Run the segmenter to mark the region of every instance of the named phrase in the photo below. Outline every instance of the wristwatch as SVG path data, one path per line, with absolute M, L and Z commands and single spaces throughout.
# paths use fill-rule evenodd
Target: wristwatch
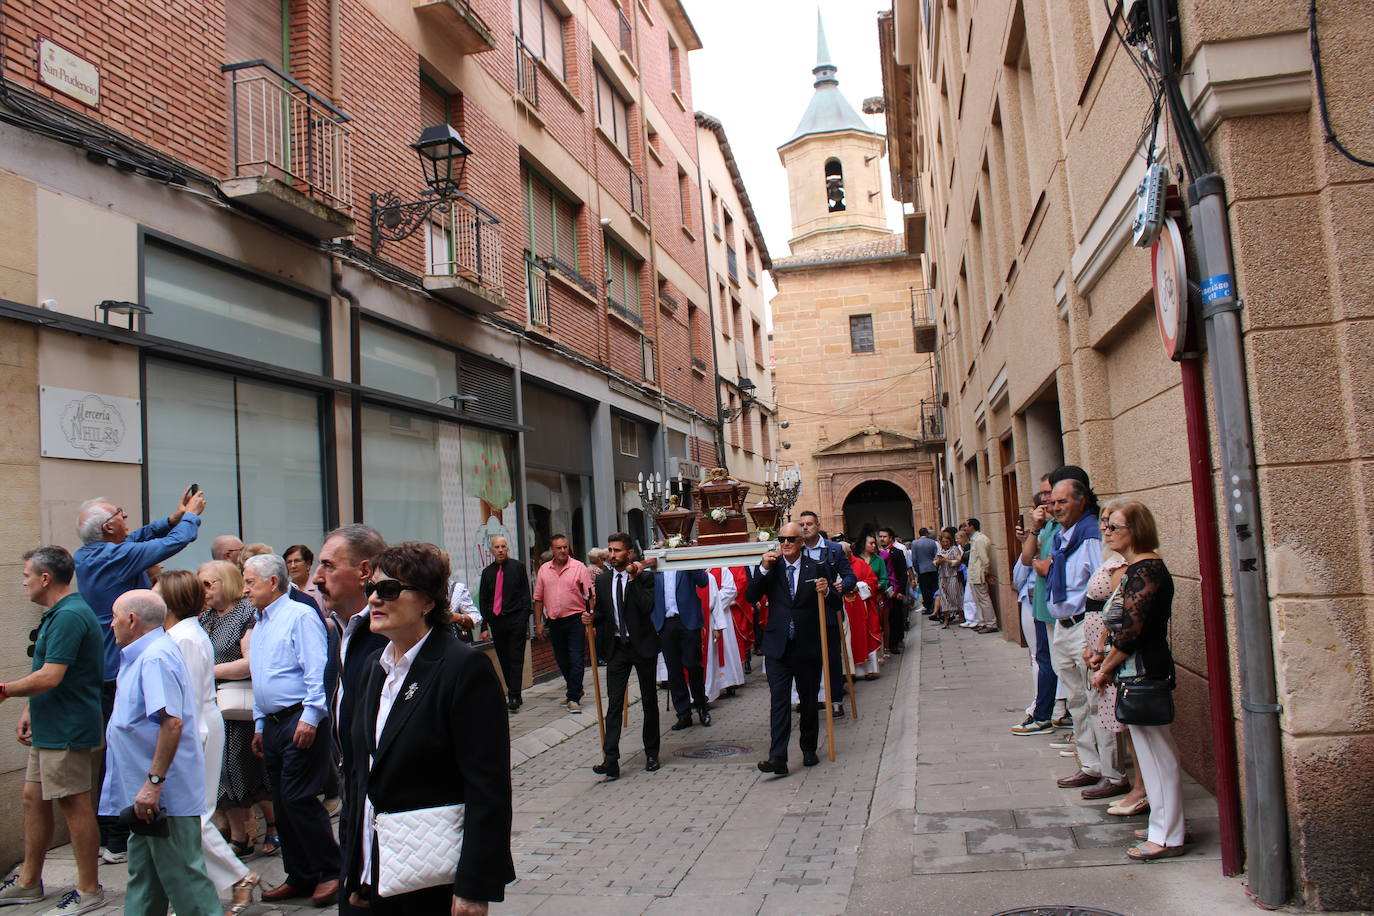
M 147 776 L 149 783 L 156 786 L 166 782 L 166 775 L 159 775 L 149 772 Z

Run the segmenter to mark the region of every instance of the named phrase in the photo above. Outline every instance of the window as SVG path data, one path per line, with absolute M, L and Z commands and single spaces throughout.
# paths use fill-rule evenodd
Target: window
M 872 318 L 871 314 L 849 316 L 850 326 L 851 352 L 860 353 L 874 352 L 875 349 Z
M 605 253 L 607 277 L 606 290 L 608 305 L 637 324 L 642 322 L 640 302 L 640 270 L 642 262 L 632 253 L 611 238 L 605 237 Z
M 550 69 L 561 79 L 567 79 L 564 49 L 564 18 L 560 11 L 547 0 L 517 0 L 517 11 L 516 32 L 522 43 L 536 56 L 543 59 Z
M 757 320 L 751 320 L 752 332 L 753 354 L 755 362 L 760 366 L 764 366 L 763 335 L 761 326 Z
M 596 88 L 597 124 L 626 157 L 630 157 L 629 130 L 629 106 L 619 91 L 602 70 L 596 67 Z
M 457 361 L 453 351 L 430 343 L 418 337 L 364 319 L 360 329 L 361 383 L 368 387 L 432 403 L 459 392 Z
M 579 206 L 555 188 L 537 172 L 526 165 L 524 169 L 524 179 L 528 225 L 528 248 L 535 255 L 552 260 L 564 272 L 578 275 L 580 263 L 577 227 Z
M 826 161 L 824 168 L 828 212 L 834 213 L 846 210 L 843 173 L 842 166 L 838 159 L 832 158 Z
M 641 337 L 642 377 L 644 381 L 651 383 L 656 382 L 656 371 L 653 341 L 647 337 Z
M 721 230 L 719 212 L 719 203 L 717 194 L 713 188 L 709 188 L 709 216 L 712 222 L 712 230 L 718 241 L 721 237 Z
M 156 511 L 176 502 L 187 483 L 195 480 L 214 502 L 215 534 L 229 533 L 282 546 L 295 543 L 319 544 L 327 526 L 320 398 L 317 394 L 206 369 L 149 359 L 146 365 L 146 431 L 149 505 Z M 176 566 L 193 568 L 209 559 L 210 537 L 202 537 L 176 556 Z
M 686 171 L 679 167 L 678 172 L 678 183 L 681 224 L 684 228 L 691 229 L 693 225 L 692 187 Z
M 638 427 L 634 421 L 625 417 L 618 417 L 617 423 L 618 450 L 622 456 L 639 458 Z
M 769 425 L 770 421 L 768 415 L 761 410 L 759 414 L 759 443 L 760 441 L 759 454 L 766 460 L 772 460 L 772 456 L 771 437 Z
M 669 42 L 669 64 L 671 87 L 673 91 L 681 95 L 683 87 L 680 49 L 670 37 Z

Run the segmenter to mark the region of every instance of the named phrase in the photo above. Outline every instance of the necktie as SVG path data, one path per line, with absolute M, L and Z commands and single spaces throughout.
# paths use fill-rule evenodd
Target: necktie
M 498 569 L 495 580 L 494 595 L 492 610 L 493 616 L 499 616 L 502 611 L 502 600 L 504 585 L 504 565 L 500 565 Z
M 789 593 L 794 600 L 796 596 L 796 579 L 797 565 L 789 565 L 787 569 L 788 573 L 789 587 Z M 795 623 L 793 618 L 789 615 L 788 626 L 788 640 L 795 639 Z
M 626 636 L 627 634 L 625 630 L 621 613 L 621 609 L 624 599 L 624 589 L 625 573 L 616 573 L 615 598 L 616 630 L 618 636 Z

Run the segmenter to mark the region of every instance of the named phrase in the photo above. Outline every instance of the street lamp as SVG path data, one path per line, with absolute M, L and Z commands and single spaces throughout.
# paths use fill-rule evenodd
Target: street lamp
M 130 301 L 112 300 L 106 299 L 95 305 L 94 311 L 101 315 L 104 324 L 110 324 L 110 314 L 126 315 L 128 323 L 128 329 L 133 330 L 136 315 L 140 331 L 143 327 L 144 317 L 154 313 L 151 308 L 143 304 Z
M 466 167 L 466 159 L 472 152 L 452 125 L 444 124 L 425 128 L 416 142 L 410 144 L 419 159 L 426 188 L 416 201 L 403 201 L 394 189 L 370 195 L 371 251 L 376 254 L 382 241 L 401 241 L 414 233 L 436 209 L 445 208 L 466 196 L 459 190 Z

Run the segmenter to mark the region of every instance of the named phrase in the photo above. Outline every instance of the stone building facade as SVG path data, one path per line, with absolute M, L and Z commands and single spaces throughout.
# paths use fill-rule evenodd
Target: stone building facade
M 981 514 L 1006 570 L 1008 531 L 1040 476 L 1064 461 L 1086 467 L 1100 496 L 1141 498 L 1156 515 L 1177 589 L 1170 633 L 1179 671 L 1175 732 L 1188 770 L 1210 788 L 1238 775 L 1216 767 L 1217 732 L 1242 737 L 1241 695 L 1213 719 L 1209 689 L 1233 674 L 1208 665 L 1202 619 L 1202 583 L 1179 367 L 1165 357 L 1154 313 L 1150 252 L 1130 245 L 1135 193 L 1146 167 L 1151 94 L 1113 31 L 1101 3 L 900 1 L 879 21 L 894 189 L 929 230 L 919 253 L 930 276 L 940 337 L 941 396 L 948 399 L 946 480 L 960 514 Z M 1267 593 L 1279 703 L 1285 797 L 1252 800 L 1253 806 L 1287 809 L 1294 893 L 1310 906 L 1358 910 L 1374 905 L 1374 843 L 1357 814 L 1374 804 L 1374 678 L 1374 529 L 1369 510 L 1374 431 L 1368 398 L 1374 387 L 1374 337 L 1369 319 L 1371 244 L 1365 218 L 1374 189 L 1374 171 L 1347 160 L 1328 142 L 1318 104 L 1306 4 L 1265 5 L 1206 0 L 1179 0 L 1183 91 L 1227 189 L 1258 475 Z M 1364 41 L 1374 21 L 1367 3 L 1322 2 L 1318 19 L 1331 123 L 1349 149 L 1374 153 L 1374 128 L 1363 109 L 1374 66 Z M 1225 537 L 1219 541 L 1226 614 L 1220 657 L 1241 665 Z M 1157 158 L 1171 167 L 1180 160 L 1166 124 Z M 1219 462 L 1215 429 L 1210 435 L 1214 476 Z
M 377 525 L 389 539 L 430 539 L 449 550 L 456 576 L 475 583 L 490 534 L 507 533 L 520 557 L 537 558 L 554 532 L 568 533 L 579 555 L 618 529 L 651 535 L 634 491 L 638 475 L 718 462 L 716 365 L 693 371 L 688 311 L 711 312 L 688 53 L 701 43 L 678 0 L 354 0 L 180 4 L 6 4 L 0 150 L 0 492 L 13 509 L 0 541 L 0 596 L 8 607 L 0 663 L 12 676 L 26 667 L 25 637 L 40 615 L 19 590 L 19 555 L 42 541 L 76 547 L 75 514 L 82 500 L 102 494 L 127 510 L 134 525 L 170 513 L 184 487 L 196 481 L 210 498 L 201 538 L 168 565 L 195 568 L 215 535 L 317 547 L 325 530 L 356 519 Z M 413 144 L 431 127 L 456 131 L 469 154 L 455 170 L 451 202 L 411 221 L 430 188 Z M 22 747 L 0 742 L 0 790 L 17 799 L 23 772 Z M 21 855 L 20 809 L 0 813 L 0 860 Z M 0 708 L 0 727 L 12 729 L 19 705 Z M 535 671 L 553 663 L 537 642 Z
M 920 260 L 908 252 L 906 234 L 894 234 L 885 220 L 881 169 L 886 139 L 869 126 L 838 89 L 837 71 L 820 30 L 814 95 L 795 132 L 778 150 L 788 176 L 792 218 L 791 256 L 773 260 L 773 275 L 778 291 L 772 303 L 778 417 L 789 425 L 780 434 L 787 446 L 780 459 L 800 464 L 803 490 L 797 509 L 816 510 L 826 531 L 856 537 L 890 525 L 903 537 L 940 522 L 936 460 L 944 436 L 939 406 L 934 402 L 933 322 Z

